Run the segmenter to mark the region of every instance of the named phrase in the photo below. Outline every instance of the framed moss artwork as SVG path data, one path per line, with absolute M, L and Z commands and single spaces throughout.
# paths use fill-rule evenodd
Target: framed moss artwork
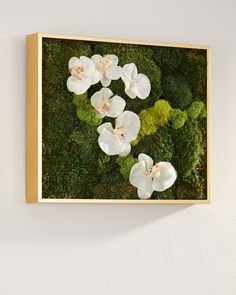
M 147 204 L 162 203 L 210 203 L 209 139 L 210 77 L 210 51 L 208 46 L 163 43 L 44 34 L 27 35 L 27 60 L 26 177 L 26 201 L 42 203 L 143 203 Z

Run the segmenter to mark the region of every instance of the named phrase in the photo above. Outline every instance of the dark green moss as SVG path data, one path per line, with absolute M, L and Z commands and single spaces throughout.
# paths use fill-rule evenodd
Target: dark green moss
M 168 74 L 163 76 L 162 81 L 163 93 L 164 97 L 168 99 L 170 103 L 172 108 L 178 108 L 182 110 L 184 110 L 190 106 L 193 101 L 193 96 L 191 92 L 191 90 L 187 81 L 183 76 L 179 75 Z
M 153 58 L 156 63 L 163 71 L 168 72 L 172 72 L 176 71 L 183 61 L 185 57 L 186 51 L 184 48 L 180 48 L 160 47 L 153 47 Z
M 71 141 L 71 135 L 78 124 L 78 120 L 75 108 L 72 102 L 74 96 L 67 90 L 66 83 L 68 76 L 68 61 L 72 56 L 91 55 L 91 48 L 89 44 L 85 42 L 81 42 L 61 40 L 44 39 L 43 44 L 43 152 L 43 197 L 50 198 L 59 198 L 84 197 L 88 196 L 91 190 L 81 191 L 81 189 L 89 186 L 86 184 L 88 176 L 92 185 L 95 180 L 93 174 L 89 176 L 89 172 L 82 161 L 77 152 L 73 149 L 73 145 Z
M 172 200 L 176 198 L 175 191 L 174 189 L 175 185 L 170 188 L 162 192 L 157 192 L 155 191 L 152 195 L 151 199 L 168 200 Z
M 191 175 L 192 171 L 196 171 L 201 162 L 202 157 L 204 153 L 204 149 L 205 145 L 201 130 L 198 121 L 189 120 L 181 129 L 173 130 L 174 146 L 175 144 L 174 155 L 174 161 L 176 169 L 181 176 L 182 177 L 186 177 Z
M 206 50 L 191 49 L 187 49 L 189 50 L 186 50 L 186 55 L 187 57 L 182 64 L 179 70 L 188 81 L 192 91 L 194 97 L 196 97 L 206 101 L 207 85 L 207 54 Z
M 131 154 L 126 157 L 117 157 L 116 162 L 119 166 L 120 164 L 120 172 L 124 179 L 129 180 L 130 171 L 133 165 L 139 161 L 133 157 L 132 154 Z
M 171 161 L 173 154 L 173 144 L 171 132 L 171 128 L 168 127 L 168 126 L 164 126 L 166 127 L 159 128 L 157 132 L 153 135 L 146 137 L 139 142 L 133 149 L 134 153 L 134 156 L 137 157 L 140 153 L 144 153 L 148 155 L 153 158 L 154 162 L 158 163 L 160 161 Z

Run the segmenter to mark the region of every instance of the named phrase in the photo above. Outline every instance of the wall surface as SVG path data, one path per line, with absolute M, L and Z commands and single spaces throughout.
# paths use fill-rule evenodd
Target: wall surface
M 235 1 L 202 0 L 196 1 L 187 0 L 171 1 L 148 0 L 142 1 L 113 0 L 89 1 L 36 1 L 23 0 L 19 1 L 3 0 L 0 6 L 0 88 L 1 92 L 0 123 L 1 146 L 0 161 L 0 295 L 7 295 L 53 295 L 145 295 L 177 295 L 236 295 L 236 195 L 235 191 L 236 143 L 235 133 L 236 129 L 235 111 L 236 107 L 235 85 L 236 53 L 236 37 Z M 158 205 L 154 206 L 130 205 L 28 205 L 24 204 L 25 184 L 25 35 L 36 32 L 69 34 L 187 43 L 208 44 L 212 47 L 212 139 L 211 143 L 212 157 L 212 204 L 191 206 L 177 205 Z

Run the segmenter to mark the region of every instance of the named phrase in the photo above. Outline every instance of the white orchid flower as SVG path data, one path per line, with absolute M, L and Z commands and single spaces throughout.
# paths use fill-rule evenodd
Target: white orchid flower
M 133 165 L 133 167 L 131 168 L 129 180 L 132 185 L 138 188 L 138 197 L 141 199 L 147 199 L 151 197 L 153 191 L 157 191 L 161 192 L 171 187 L 175 181 L 177 177 L 176 171 L 170 162 L 161 162 L 154 164 L 151 157 L 141 152 L 138 157 L 139 162 Z
M 88 90 L 90 86 L 99 82 L 100 76 L 98 72 L 95 68 L 95 66 L 93 62 L 87 57 L 83 56 L 79 57 L 81 58 L 73 57 L 69 60 L 69 65 L 68 65 L 71 76 L 68 78 L 67 83 L 67 87 L 69 91 L 74 93 L 78 95 L 84 93 Z
M 131 146 L 130 142 L 136 139 L 140 128 L 140 120 L 137 114 L 130 111 L 124 111 L 121 115 L 116 118 L 115 123 L 115 129 L 110 122 L 104 123 L 97 128 L 98 133 L 100 134 L 98 139 L 98 143 L 101 149 L 108 155 L 118 155 L 124 157 L 129 154 L 131 150 Z
M 113 80 L 117 80 L 120 78 L 121 74 L 121 68 L 118 64 L 118 57 L 115 55 L 106 55 L 102 56 L 98 54 L 96 54 L 91 57 L 91 58 L 94 63 L 97 70 L 100 74 L 100 80 L 102 84 L 104 87 L 108 87 L 110 84 L 112 79 Z
M 94 94 L 91 98 L 91 102 L 92 106 L 96 109 L 98 118 L 103 118 L 106 116 L 114 118 L 119 116 L 124 110 L 126 103 L 124 99 L 117 95 L 113 96 L 113 92 L 108 88 L 102 88 L 102 89 Z
M 138 73 L 136 65 L 134 63 L 130 63 L 123 66 L 121 76 L 122 79 L 125 84 L 125 91 L 128 96 L 133 99 L 137 97 L 141 99 L 146 99 L 149 95 L 151 90 L 151 86 L 149 78 L 145 75 L 140 73 Z

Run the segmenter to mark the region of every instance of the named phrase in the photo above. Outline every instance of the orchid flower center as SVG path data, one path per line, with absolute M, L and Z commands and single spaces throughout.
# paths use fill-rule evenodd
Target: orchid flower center
M 110 106 L 110 100 L 109 99 L 105 99 L 102 104 L 100 110 L 103 112 L 107 112 L 109 110 Z
M 82 67 L 76 67 L 78 68 L 74 68 L 70 69 L 70 74 L 80 80 L 82 80 L 82 75 L 84 71 L 84 68 Z
M 119 136 L 123 135 L 124 129 L 124 127 L 123 126 L 119 126 L 114 129 L 114 134 Z
M 154 178 L 159 178 L 160 176 L 160 166 L 157 162 L 156 164 L 152 166 L 149 172 L 149 176 L 151 176 L 152 178 L 156 177 Z
M 104 71 L 108 69 L 112 64 L 111 60 L 110 60 L 108 55 L 104 55 L 100 64 L 100 66 L 101 70 L 105 70 Z

